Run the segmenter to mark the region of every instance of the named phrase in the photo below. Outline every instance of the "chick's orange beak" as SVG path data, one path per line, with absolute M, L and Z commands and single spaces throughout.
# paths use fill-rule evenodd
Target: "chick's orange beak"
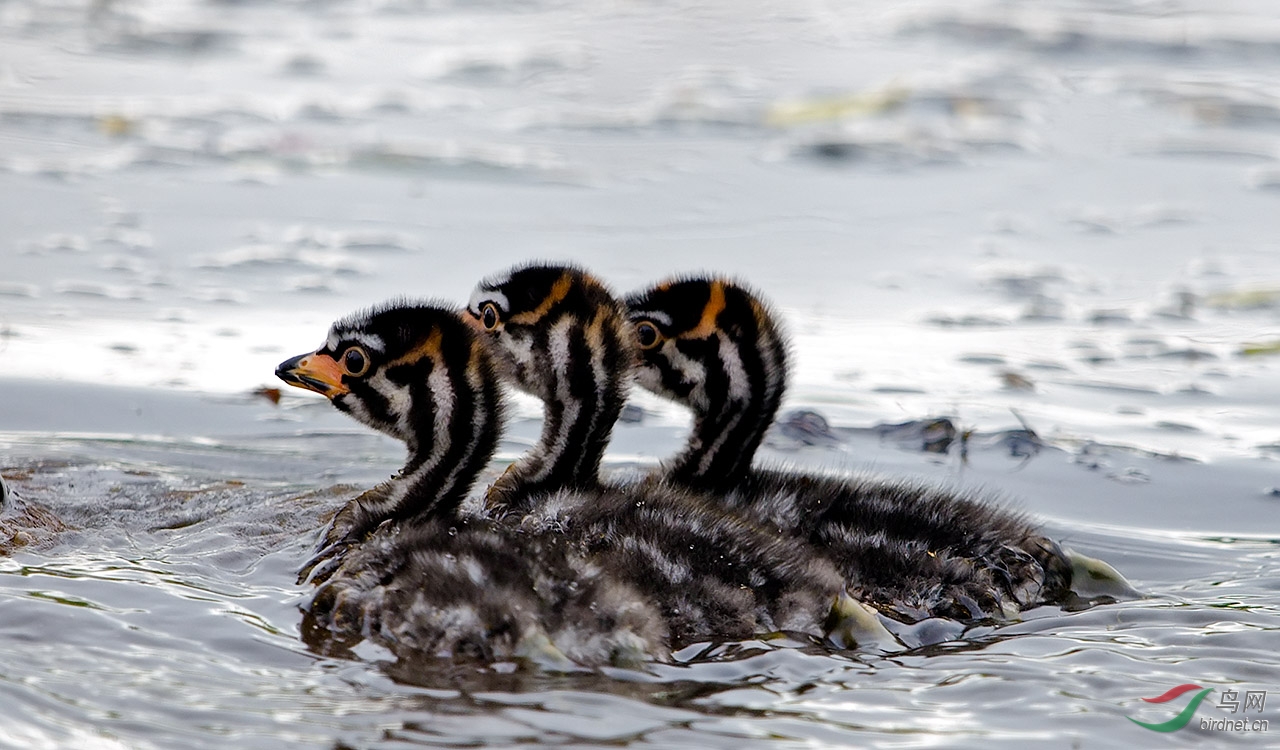
M 287 384 L 317 392 L 331 399 L 335 397 L 349 392 L 349 388 L 342 380 L 344 373 L 337 361 L 327 354 L 316 352 L 294 357 L 280 364 L 276 369 L 276 375 Z

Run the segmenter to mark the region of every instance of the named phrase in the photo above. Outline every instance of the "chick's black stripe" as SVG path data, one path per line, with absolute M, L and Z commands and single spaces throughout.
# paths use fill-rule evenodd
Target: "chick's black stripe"
M 776 399 L 771 399 L 772 394 L 766 369 L 754 346 L 739 345 L 736 349 L 739 356 L 738 361 L 745 376 L 748 399 L 746 404 L 731 402 L 729 390 L 731 381 L 727 369 L 721 370 L 725 392 L 719 396 L 726 409 L 715 421 L 720 433 L 714 437 L 721 444 L 704 474 L 710 477 L 723 477 L 727 480 L 736 482 L 748 469 L 752 459 L 776 410 Z
M 600 390 L 605 384 L 596 382 L 594 369 L 592 365 L 593 353 L 583 324 L 575 323 L 568 328 L 568 359 L 565 373 L 571 398 L 580 405 L 576 421 L 561 427 L 565 432 L 562 449 L 570 454 L 556 457 L 567 470 L 558 479 L 563 482 L 581 486 L 594 482 L 608 435 L 607 428 L 602 441 L 600 434 L 600 422 L 609 419 L 608 406 L 601 403 L 602 397 Z
M 352 392 L 357 395 L 360 402 L 374 421 L 381 424 L 393 424 L 397 421 L 392 410 L 390 400 L 376 389 L 367 385 L 362 381 L 358 381 L 358 384 L 352 384 Z
M 459 336 L 442 342 L 441 362 L 436 365 L 445 367 L 453 398 L 449 446 L 438 465 L 438 471 L 442 472 L 440 510 L 454 514 L 470 488 L 470 482 L 459 481 L 461 477 L 471 476 L 479 469 L 478 465 L 489 457 L 475 449 L 483 443 L 478 439 L 475 416 L 478 408 L 483 408 L 486 404 L 477 401 L 467 380 L 471 364 L 471 342 L 467 337 Z

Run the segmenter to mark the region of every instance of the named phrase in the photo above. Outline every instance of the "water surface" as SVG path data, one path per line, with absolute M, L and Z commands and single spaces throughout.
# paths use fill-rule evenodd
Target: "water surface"
M 1216 688 L 1195 716 L 1224 718 L 1223 691 L 1280 691 L 1277 657 L 1280 515 L 1280 25 L 1269 2 L 1049 2 L 655 3 L 352 1 L 275 3 L 9 0 L 0 7 L 0 471 L 15 493 L 0 513 L 0 745 L 19 747 L 375 747 L 554 744 L 963 746 L 1264 744 L 1265 736 L 1197 729 L 1157 735 L 1126 720 L 1166 721 L 1185 703 L 1143 703 L 1182 682 Z M 326 510 L 397 469 L 400 451 L 299 392 L 276 404 L 255 395 L 280 360 L 315 346 L 334 317 L 399 294 L 462 302 L 479 277 L 533 258 L 582 261 L 623 292 L 676 272 L 714 270 L 739 275 L 774 300 L 793 335 L 795 378 L 787 409 L 816 409 L 833 425 L 833 441 L 803 448 L 779 436 L 761 460 L 827 471 L 873 471 L 1001 491 L 1071 547 L 1117 565 L 1149 598 L 1073 612 L 1041 607 L 1013 626 L 974 628 L 939 646 L 890 654 L 836 654 L 788 643 L 705 644 L 647 671 L 570 675 L 393 665 L 375 648 L 344 661 L 309 654 L 296 633 L 306 590 L 292 584 Z M 609 465 L 620 472 L 652 464 L 684 439 L 684 414 L 642 396 L 644 422 L 619 428 Z M 946 417 L 970 439 L 928 454 L 914 434 L 875 426 Z M 503 461 L 537 436 L 536 409 L 521 400 Z M 1275 696 L 1257 717 L 1276 720 Z

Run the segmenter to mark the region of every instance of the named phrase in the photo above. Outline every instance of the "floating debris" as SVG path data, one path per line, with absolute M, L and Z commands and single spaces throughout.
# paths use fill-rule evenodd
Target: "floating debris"
M 1242 347 L 1239 352 L 1241 356 L 1263 356 L 1280 354 L 1280 338 L 1273 341 L 1255 344 L 1247 344 Z
M 830 445 L 842 442 L 841 437 L 834 432 L 824 416 L 814 410 L 796 410 L 783 415 L 776 424 L 776 429 L 783 437 L 805 446 Z
M 110 114 L 98 117 L 97 122 L 98 129 L 104 134 L 114 138 L 121 138 L 133 135 L 139 130 L 137 120 L 118 114 Z
M 1226 310 L 1250 310 L 1269 309 L 1280 306 L 1280 289 L 1274 288 L 1260 288 L 1262 289 L 1240 290 L 1222 292 L 1210 295 L 1205 300 L 1207 304 L 1213 307 Z
M 942 454 L 947 453 L 959 433 L 952 419 L 943 417 L 934 419 L 918 420 L 896 424 L 878 425 L 871 429 L 883 439 L 906 445 L 914 445 L 925 452 Z
M 1005 370 L 998 374 L 1004 389 L 1014 391 L 1035 391 L 1035 385 L 1034 381 L 1027 377 L 1011 370 Z
M 1047 445 L 1017 409 L 1009 409 L 1021 425 L 1021 429 L 1011 429 L 1002 431 L 990 436 L 983 436 L 981 441 L 982 445 L 1000 447 L 1007 451 L 1010 457 L 1022 459 L 1024 464 L 1039 453 Z M 968 431 L 965 435 L 965 447 L 966 457 L 969 445 L 975 443 L 975 433 Z
M 874 91 L 860 92 L 779 102 L 769 108 L 764 118 L 767 125 L 778 128 L 793 127 L 799 125 L 879 115 L 901 107 L 910 94 L 905 88 L 889 87 Z

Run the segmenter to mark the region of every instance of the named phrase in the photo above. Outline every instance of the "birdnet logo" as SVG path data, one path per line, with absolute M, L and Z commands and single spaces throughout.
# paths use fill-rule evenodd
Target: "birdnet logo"
M 1150 723 L 1127 717 L 1133 723 L 1152 731 L 1168 733 L 1182 729 L 1189 724 L 1200 705 L 1215 689 L 1189 683 L 1176 686 L 1158 697 L 1141 699 L 1148 703 L 1169 703 L 1188 693 L 1196 693 L 1175 717 L 1163 722 Z M 1265 704 L 1266 690 L 1246 690 L 1242 701 L 1239 690 L 1233 689 L 1224 689 L 1219 697 L 1218 707 L 1235 714 L 1239 711 L 1244 714 L 1254 711 L 1261 715 Z M 1198 725 L 1201 730 L 1243 732 L 1269 731 L 1269 720 L 1244 716 L 1240 718 L 1201 718 Z

